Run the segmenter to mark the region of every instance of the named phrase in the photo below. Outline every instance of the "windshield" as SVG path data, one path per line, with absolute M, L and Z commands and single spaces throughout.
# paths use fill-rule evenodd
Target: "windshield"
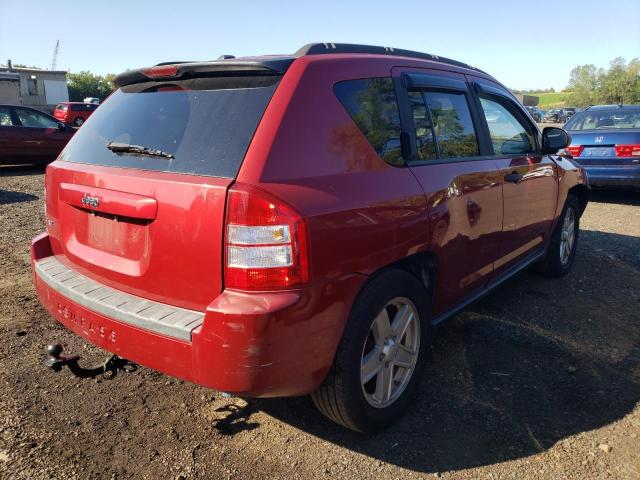
M 640 110 L 632 111 L 626 111 L 614 110 L 608 111 L 592 111 L 580 112 L 574 115 L 564 128 L 567 130 L 581 130 L 604 129 L 621 129 L 640 128 Z
M 232 178 L 236 176 L 252 137 L 280 78 L 276 76 L 253 76 L 237 77 L 224 76 L 220 77 L 196 78 L 168 83 L 148 82 L 126 86 L 116 91 L 95 112 L 71 140 L 61 155 L 59 160 L 109 166 Z M 164 157 L 145 154 L 141 149 L 125 152 L 121 149 L 108 148 L 109 144 L 115 145 L 124 144 L 167 153 Z

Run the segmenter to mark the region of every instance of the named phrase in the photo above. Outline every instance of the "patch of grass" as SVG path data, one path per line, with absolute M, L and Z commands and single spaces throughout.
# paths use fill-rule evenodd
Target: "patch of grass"
M 569 98 L 572 92 L 559 92 L 555 93 L 535 93 L 531 94 L 539 97 L 539 102 L 538 106 L 543 109 L 556 108 L 561 108 L 568 105 Z

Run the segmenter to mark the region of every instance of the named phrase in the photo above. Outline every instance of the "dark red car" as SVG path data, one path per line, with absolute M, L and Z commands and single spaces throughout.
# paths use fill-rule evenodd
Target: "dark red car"
M 64 102 L 57 104 L 54 110 L 54 117 L 60 121 L 80 127 L 95 110 L 99 105 L 94 103 L 72 102 Z
M 552 276 L 566 275 L 575 259 L 580 217 L 588 201 L 588 185 L 580 167 L 555 154 L 570 143 L 566 132 L 554 127 L 540 131 L 509 91 L 487 74 L 458 62 L 416 52 L 357 45 L 311 44 L 290 56 L 272 56 L 162 65 L 124 73 L 116 78 L 117 89 L 47 170 L 47 231 L 32 241 L 33 274 L 41 301 L 55 318 L 88 341 L 118 355 L 176 377 L 240 396 L 268 397 L 310 394 L 323 414 L 349 428 L 368 432 L 388 425 L 409 406 L 423 371 L 432 328 L 530 264 Z M 52 363 L 64 361 L 55 350 Z
M 0 164 L 42 164 L 54 160 L 59 154 L 75 132 L 73 128 L 38 110 L 26 107 L 13 105 L 0 105 Z

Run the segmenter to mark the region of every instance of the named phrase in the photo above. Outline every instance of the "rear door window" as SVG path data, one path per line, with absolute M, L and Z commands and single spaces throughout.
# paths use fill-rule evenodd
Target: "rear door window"
M 281 77 L 272 75 L 201 77 L 164 83 L 152 81 L 125 86 L 116 91 L 92 115 L 91 120 L 74 135 L 61 156 L 60 160 L 108 166 L 231 178 L 235 178 L 254 133 Z M 152 157 L 134 153 L 113 152 L 106 147 L 110 142 L 141 146 L 167 153 L 174 158 Z
M 435 141 L 435 135 L 431 118 L 431 114 L 428 109 L 422 92 L 418 91 L 410 91 L 408 95 L 415 132 L 417 147 L 418 160 L 431 160 L 437 158 L 437 153 Z
M 415 130 L 419 160 L 464 158 L 475 157 L 479 155 L 479 146 L 466 94 L 464 92 L 436 90 L 409 91 L 409 97 Z
M 388 163 L 395 165 L 403 165 L 404 161 L 402 157 L 400 136 L 401 132 L 399 111 L 392 79 L 387 77 L 351 80 L 339 82 L 334 87 L 335 94 L 370 144 L 380 157 Z

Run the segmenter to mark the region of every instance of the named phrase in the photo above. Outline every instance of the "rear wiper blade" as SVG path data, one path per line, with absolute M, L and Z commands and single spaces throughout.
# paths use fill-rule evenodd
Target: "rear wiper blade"
M 169 159 L 174 159 L 175 157 L 171 154 L 167 152 L 157 149 L 153 149 L 148 147 L 137 145 L 132 145 L 124 143 L 110 142 L 105 146 L 114 153 L 131 153 L 149 156 L 166 158 Z

